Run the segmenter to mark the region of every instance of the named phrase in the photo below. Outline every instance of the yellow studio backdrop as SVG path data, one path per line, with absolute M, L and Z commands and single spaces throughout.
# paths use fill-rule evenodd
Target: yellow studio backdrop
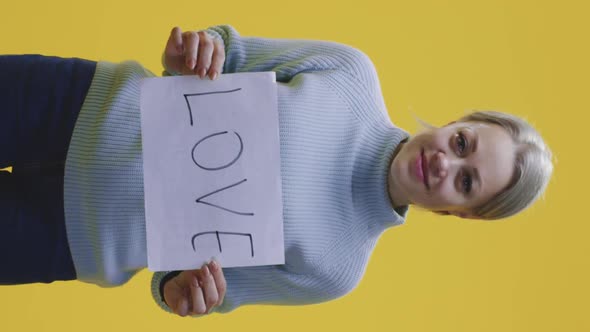
M 150 297 L 150 270 L 143 270 L 123 287 L 106 289 L 76 281 L 1 287 L 2 331 L 314 331 L 326 330 L 413 331 L 590 331 L 589 309 L 590 251 L 587 191 L 589 103 L 587 97 L 589 70 L 588 61 L 589 5 L 584 1 L 475 1 L 471 0 L 423 1 L 272 0 L 178 1 L 10 1 L 2 0 L 0 54 L 32 53 L 113 61 L 135 59 L 157 74 L 161 73 L 160 56 L 172 26 L 196 30 L 219 24 L 231 24 L 244 36 L 333 40 L 359 48 L 371 57 L 377 69 L 390 116 L 397 125 L 413 133 L 419 128 L 411 113 L 440 126 L 472 109 L 497 109 L 528 118 L 542 134 L 558 159 L 545 199 L 521 215 L 501 222 L 468 221 L 411 209 L 405 225 L 387 230 L 379 241 L 362 283 L 349 295 L 325 304 L 298 307 L 246 306 L 226 315 L 216 314 L 202 318 L 182 318 L 161 311 Z

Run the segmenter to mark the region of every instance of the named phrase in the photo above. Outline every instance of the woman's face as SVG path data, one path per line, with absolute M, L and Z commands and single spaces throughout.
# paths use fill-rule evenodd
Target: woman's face
M 474 208 L 488 201 L 509 184 L 514 168 L 516 147 L 508 133 L 501 127 L 490 124 L 475 122 L 455 122 L 441 128 L 430 129 L 415 136 L 402 146 L 391 165 L 389 180 L 394 192 L 393 198 L 395 203 L 414 204 L 433 211 L 442 211 L 463 217 L 475 217 L 469 213 Z

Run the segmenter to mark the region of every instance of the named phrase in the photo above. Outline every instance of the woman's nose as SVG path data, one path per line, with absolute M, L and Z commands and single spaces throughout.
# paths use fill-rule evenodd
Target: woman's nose
M 431 171 L 433 174 L 435 176 L 442 179 L 446 177 L 448 175 L 449 167 L 449 160 L 443 152 L 439 151 L 435 153 L 431 167 Z

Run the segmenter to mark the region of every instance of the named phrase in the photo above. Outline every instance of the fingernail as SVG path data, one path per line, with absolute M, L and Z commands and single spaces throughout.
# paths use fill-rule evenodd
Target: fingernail
M 214 80 L 216 79 L 218 75 L 217 72 L 214 72 L 211 79 Z M 211 263 L 214 264 L 214 263 L 215 262 Z
M 212 270 L 216 270 L 218 266 L 217 265 L 217 264 L 214 260 L 210 262 L 210 265 Z M 215 78 L 215 73 L 214 76 Z
M 206 76 L 206 70 L 205 68 L 201 68 L 200 73 L 200 77 L 203 78 Z
M 203 266 L 203 272 L 204 276 L 208 276 L 209 272 L 208 267 L 206 264 Z

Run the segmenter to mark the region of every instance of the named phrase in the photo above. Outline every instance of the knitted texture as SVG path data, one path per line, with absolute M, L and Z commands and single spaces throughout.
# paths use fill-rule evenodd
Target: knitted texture
M 354 289 L 364 274 L 370 255 L 379 237 L 387 228 L 404 223 L 407 207 L 392 209 L 387 190 L 387 174 L 394 150 L 408 135 L 390 122 L 386 111 L 374 66 L 366 55 L 351 47 L 333 42 L 242 37 L 230 26 L 215 26 L 206 31 L 224 43 L 226 55 L 223 73 L 274 71 L 277 77 L 280 147 L 285 249 L 285 265 L 223 268 L 228 285 L 224 303 L 213 311 L 225 313 L 245 304 L 273 304 L 290 305 L 316 303 L 338 298 Z M 119 63 L 100 62 L 74 131 L 67 158 L 64 186 L 67 234 L 79 280 L 107 287 L 123 284 L 147 264 L 146 250 L 139 99 L 139 83 L 142 78 L 155 76 L 134 61 Z M 154 300 L 164 310 L 172 312 L 160 297 L 160 282 L 170 270 L 153 273 L 151 289 Z

